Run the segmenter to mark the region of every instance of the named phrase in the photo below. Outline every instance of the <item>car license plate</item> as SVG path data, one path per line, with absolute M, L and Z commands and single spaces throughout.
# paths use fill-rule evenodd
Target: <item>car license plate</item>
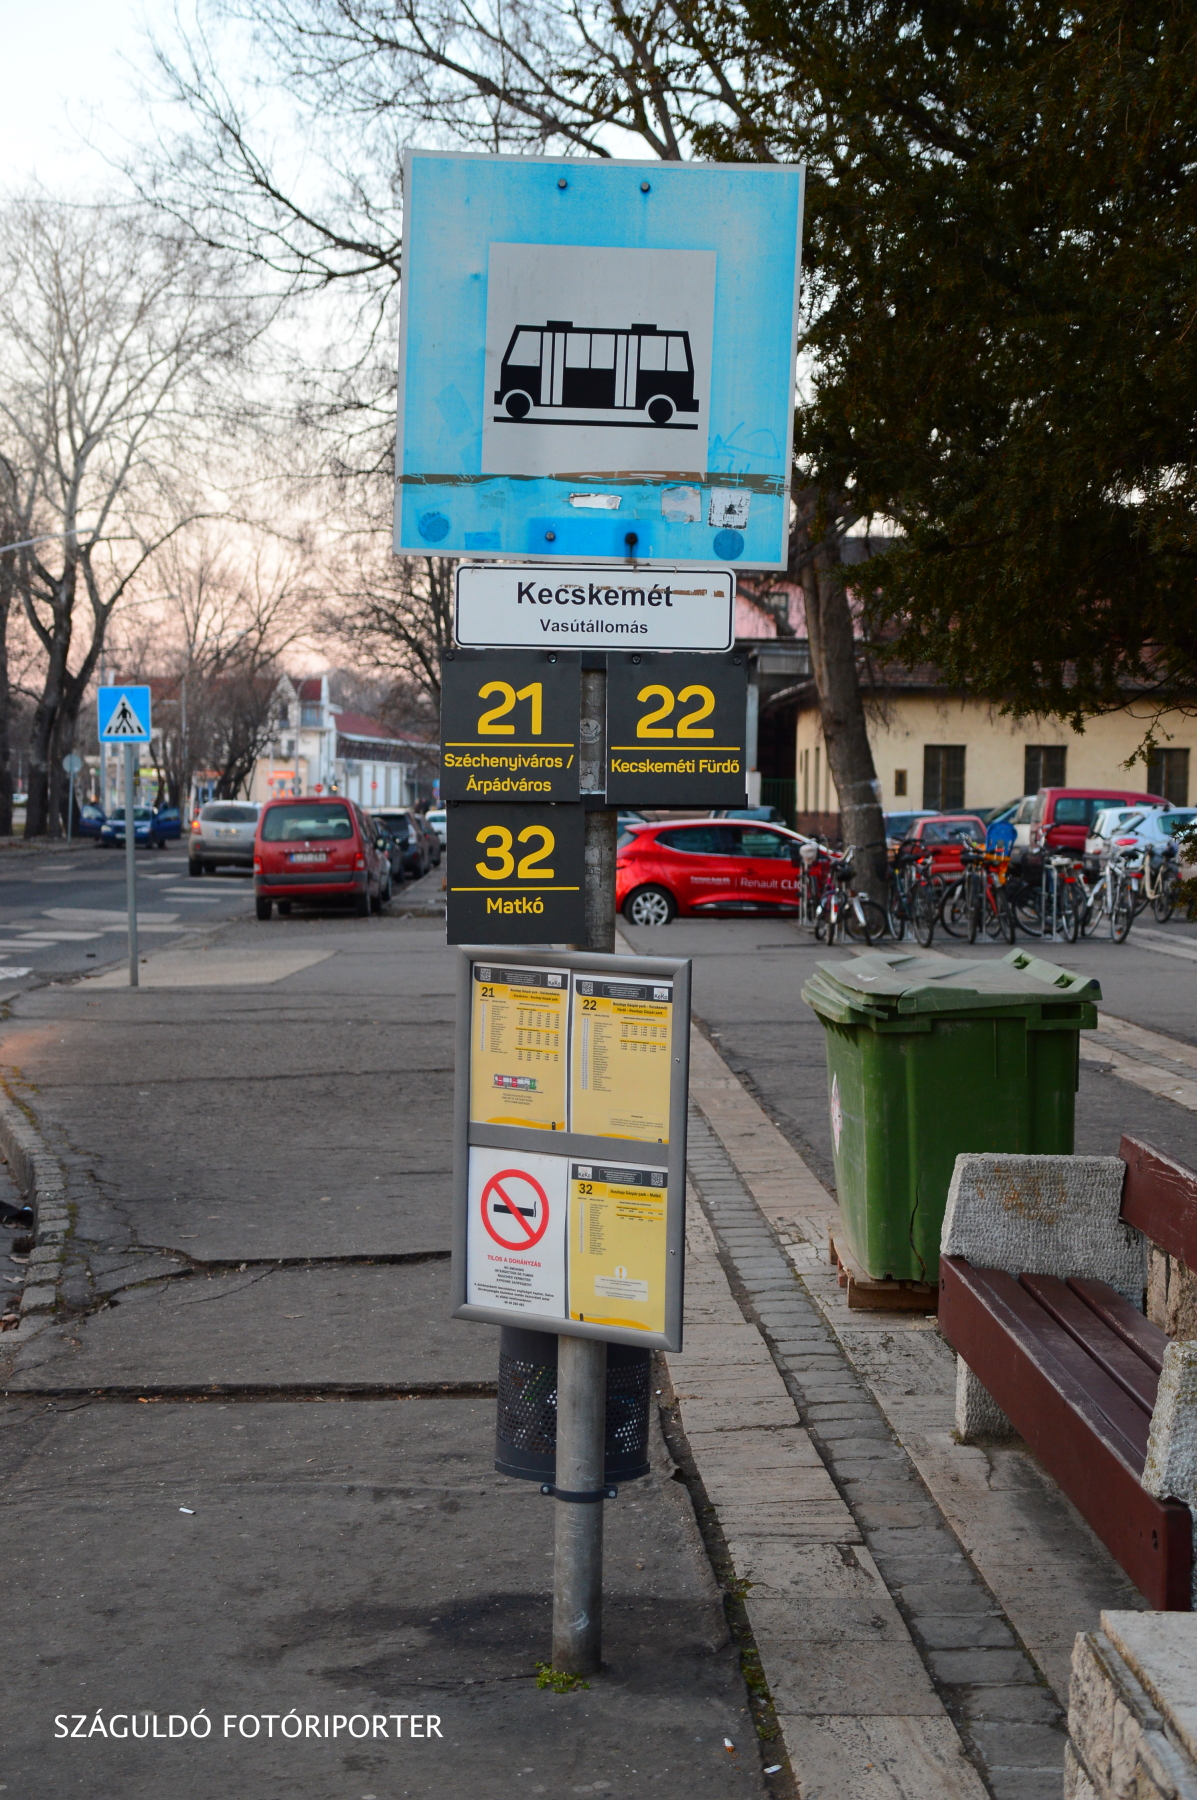
M 223 839 L 236 839 L 239 835 L 238 827 L 217 827 L 215 830 L 216 837 Z
M 292 853 L 290 860 L 294 863 L 322 863 L 328 861 L 325 853 Z

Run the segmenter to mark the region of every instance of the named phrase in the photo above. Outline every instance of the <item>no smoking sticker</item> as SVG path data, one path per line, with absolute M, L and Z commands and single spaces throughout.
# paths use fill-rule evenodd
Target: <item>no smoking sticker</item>
M 472 1146 L 469 1153 L 469 1188 L 467 1241 L 467 1301 L 472 1304 L 500 1310 L 513 1318 L 566 1318 L 565 1237 L 568 1161 L 562 1156 Z
M 491 1176 L 484 1186 L 481 1197 L 482 1220 L 489 1235 L 504 1249 L 527 1250 L 538 1244 L 548 1229 L 550 1214 L 549 1202 L 544 1189 L 538 1180 L 524 1169 L 510 1168 Z

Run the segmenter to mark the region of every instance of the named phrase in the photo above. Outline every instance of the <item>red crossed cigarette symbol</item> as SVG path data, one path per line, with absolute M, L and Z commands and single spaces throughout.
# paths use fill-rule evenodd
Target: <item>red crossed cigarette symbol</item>
M 486 1182 L 481 1195 L 482 1220 L 487 1231 L 495 1242 L 508 1249 L 529 1249 L 538 1243 L 545 1233 L 549 1220 L 549 1207 L 545 1190 L 537 1180 L 524 1170 L 508 1169 L 496 1173 Z M 521 1203 L 502 1183 L 522 1183 L 531 1188 L 540 1210 L 539 1224 L 534 1223 L 536 1206 Z M 494 1213 L 504 1215 L 504 1225 L 509 1218 L 514 1237 L 503 1237 L 492 1220 L 492 1201 Z

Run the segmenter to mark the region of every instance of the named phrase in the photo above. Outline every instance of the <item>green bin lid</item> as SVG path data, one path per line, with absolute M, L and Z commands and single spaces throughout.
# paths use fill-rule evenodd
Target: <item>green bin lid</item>
M 1100 983 L 1016 948 L 1000 960 L 960 959 L 931 951 L 911 952 L 896 949 L 872 951 L 840 962 L 823 962 L 802 990 L 802 998 L 823 1017 L 842 1023 L 904 1018 L 913 1015 L 1000 1009 L 1054 1011 L 1053 1002 L 1065 1002 L 1071 1012 L 1078 1002 L 1090 1003 L 1080 1022 L 1094 1025 L 1093 1004 L 1101 999 Z

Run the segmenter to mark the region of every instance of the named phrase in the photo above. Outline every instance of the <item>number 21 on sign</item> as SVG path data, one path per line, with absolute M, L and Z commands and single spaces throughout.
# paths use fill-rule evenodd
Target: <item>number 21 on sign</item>
M 513 713 L 518 702 L 528 700 L 530 712 L 529 736 L 541 737 L 543 729 L 543 688 L 541 682 L 532 682 L 518 690 L 508 681 L 493 680 L 480 687 L 478 694 L 479 700 L 487 700 L 497 696 L 500 703 L 480 714 L 477 727 L 480 736 L 515 736 L 516 723 L 499 723 L 509 714 Z

